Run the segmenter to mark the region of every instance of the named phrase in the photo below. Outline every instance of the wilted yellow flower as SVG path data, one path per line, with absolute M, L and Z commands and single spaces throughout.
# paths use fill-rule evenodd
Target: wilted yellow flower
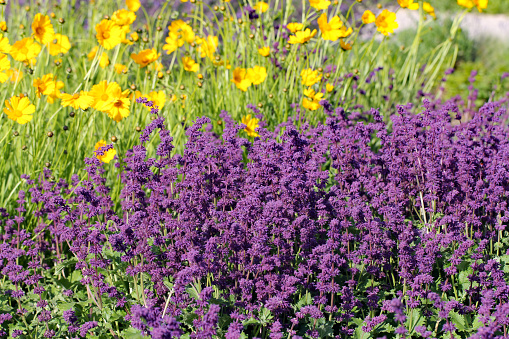
M 307 96 L 303 98 L 303 103 L 302 103 L 305 108 L 310 110 L 313 111 L 318 109 L 322 106 L 318 102 L 323 99 L 322 98 L 324 94 L 320 92 L 316 93 L 312 88 L 309 88 L 304 90 L 304 95 Z
M 247 73 L 246 69 L 242 68 L 235 68 L 233 72 L 233 78 L 231 82 L 235 83 L 236 87 L 242 91 L 247 91 L 247 87 L 251 86 L 251 80 L 247 77 Z
M 7 70 L 10 68 L 10 61 L 7 56 L 6 54 L 0 54 L 0 83 L 3 83 L 7 81 L 9 77 L 10 76 L 6 73 L 3 72 Z
M 56 33 L 53 37 L 49 44 L 49 53 L 54 56 L 55 56 L 61 53 L 65 54 L 70 50 L 71 46 L 69 39 L 67 36 L 60 34 Z
M 110 148 L 112 149 L 109 149 L 101 155 L 100 155 L 96 152 L 94 152 L 97 158 L 101 161 L 105 163 L 109 163 L 110 161 L 114 159 L 114 157 L 116 154 L 116 152 L 114 148 Z M 100 140 L 100 141 L 96 143 L 94 147 L 95 151 L 97 151 L 101 148 L 107 146 L 106 141 L 102 140 Z
M 4 32 L 6 32 L 8 29 L 5 21 L 1 21 L 0 24 L 0 30 Z
M 137 54 L 133 53 L 132 52 L 131 57 L 135 62 L 141 66 L 141 68 L 145 67 L 149 64 L 155 61 L 160 57 L 160 53 L 159 53 L 154 49 L 146 49 Z
M 270 6 L 266 3 L 262 1 L 258 2 L 253 6 L 253 9 L 257 12 L 259 12 L 263 13 L 267 11 L 269 7 Z
M 118 63 L 114 65 L 115 72 L 118 74 L 123 74 L 121 73 L 127 72 L 127 66 L 122 64 L 121 64 Z
M 21 40 L 16 42 L 12 46 L 10 54 L 15 60 L 28 63 L 33 62 L 32 59 L 36 60 L 35 59 L 41 51 L 41 46 L 35 42 L 32 38 L 25 38 Z
M 9 43 L 9 41 L 7 37 L 4 37 L 1 33 L 0 36 L 0 53 L 10 53 L 12 47 Z
M 265 67 L 260 66 L 256 66 L 252 68 L 247 69 L 246 77 L 253 85 L 257 85 L 260 84 L 265 80 L 267 76 L 267 72 Z
M 37 97 L 40 98 L 42 94 L 43 95 L 49 95 L 53 94 L 55 90 L 56 84 L 54 80 L 54 74 L 50 73 L 45 75 L 41 78 L 38 78 L 34 79 L 33 84 L 36 90 Z
M 217 48 L 218 44 L 218 36 L 208 35 L 207 38 L 200 39 L 200 38 L 196 39 L 196 43 L 200 45 L 199 49 L 200 53 L 200 57 L 203 58 L 206 56 L 211 59 L 213 59 L 213 56 Z
M 419 9 L 419 5 L 418 3 L 414 3 L 414 0 L 397 0 L 399 5 L 403 8 L 407 8 L 411 10 L 417 10 Z
M 100 23 L 95 26 L 96 32 L 97 32 L 96 37 L 98 41 L 105 49 L 109 50 L 113 48 L 117 45 L 121 43 L 123 35 L 123 32 L 121 28 L 111 20 L 103 19 Z
M 126 5 L 129 9 L 129 10 L 134 12 L 138 11 L 138 10 L 141 6 L 141 4 L 139 0 L 126 0 Z
M 303 29 L 304 25 L 301 23 L 290 23 L 286 26 L 288 30 L 290 30 L 291 33 L 296 33 L 294 32 L 301 31 Z
M 182 60 L 184 66 L 184 70 L 191 72 L 196 72 L 199 70 L 199 66 L 194 60 L 189 57 L 183 57 Z
M 80 93 L 71 94 L 63 93 L 61 95 L 61 105 L 64 107 L 70 106 L 76 109 L 80 108 L 84 110 L 88 108 L 92 105 L 94 101 L 94 97 L 92 97 L 89 93 L 84 91 L 80 91 Z
M 258 48 L 258 53 L 263 56 L 266 57 L 270 55 L 270 47 L 268 46 L 264 46 L 266 47 L 263 47 L 259 49 Z
M 482 9 L 486 9 L 488 5 L 488 0 L 457 0 L 458 5 L 471 9 L 469 8 L 476 6 L 479 12 L 482 12 Z
M 10 97 L 10 100 L 5 100 L 5 107 L 2 111 L 7 114 L 8 118 L 20 124 L 25 124 L 32 120 L 35 109 L 35 105 L 31 104 L 28 98 L 22 95 Z
M 374 13 L 369 10 L 367 10 L 363 13 L 362 18 L 362 22 L 365 24 L 369 24 L 375 22 L 376 18 L 374 14 Z
M 375 24 L 377 26 L 377 30 L 388 37 L 389 33 L 393 33 L 394 29 L 398 28 L 398 25 L 396 21 L 396 14 L 386 9 L 381 12 L 376 19 Z
M 335 41 L 341 38 L 349 36 L 353 32 L 352 28 L 346 28 L 338 16 L 333 16 L 329 22 L 327 22 L 327 14 L 323 13 L 318 19 L 317 21 L 324 40 Z
M 324 10 L 328 8 L 328 7 L 331 3 L 330 1 L 322 0 L 309 0 L 311 6 L 316 9 L 319 10 Z
M 305 31 L 298 31 L 293 35 L 289 37 L 288 43 L 293 44 L 303 44 L 308 42 L 312 38 L 316 35 L 317 31 L 315 28 L 312 32 L 308 27 Z
M 320 73 L 316 70 L 308 69 L 303 69 L 300 74 L 301 78 L 301 83 L 305 86 L 312 86 L 317 83 L 322 79 L 322 74 Z
M 54 29 L 52 25 L 49 17 L 40 13 L 35 15 L 32 25 L 33 35 L 35 39 L 39 42 L 44 45 L 48 43 L 52 40 L 55 33 Z
M 427 2 L 423 2 L 423 9 L 426 13 L 430 15 L 434 18 L 436 18 L 435 10 L 434 9 L 431 5 L 431 4 Z
M 101 52 L 99 63 L 100 67 L 104 69 L 106 67 L 110 64 L 110 61 L 108 56 L 106 52 L 102 51 L 104 52 Z M 88 60 L 91 61 L 94 59 L 97 53 L 99 47 L 97 46 L 95 46 L 87 55 Z
M 247 127 L 243 130 L 251 137 L 257 137 L 260 135 L 259 134 L 255 132 L 255 129 L 259 127 L 259 119 L 253 117 L 249 114 L 246 116 L 242 117 L 241 123 L 242 122 Z

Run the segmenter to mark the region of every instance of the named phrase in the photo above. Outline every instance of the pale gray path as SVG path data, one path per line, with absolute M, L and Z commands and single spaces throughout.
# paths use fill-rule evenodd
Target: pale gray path
M 465 33 L 472 39 L 487 38 L 492 38 L 500 40 L 509 44 L 509 17 L 501 14 L 499 15 L 471 12 L 466 14 L 460 26 Z M 400 30 L 417 27 L 418 17 L 418 12 L 405 9 L 400 9 L 397 13 L 397 21 L 399 25 L 398 31 Z M 443 20 L 446 14 L 442 13 L 438 13 L 437 17 L 437 21 Z

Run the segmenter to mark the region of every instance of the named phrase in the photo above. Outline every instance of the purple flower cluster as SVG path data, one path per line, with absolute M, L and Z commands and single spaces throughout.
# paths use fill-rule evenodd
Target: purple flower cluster
M 191 338 L 211 338 L 218 335 L 239 339 L 243 332 L 253 337 L 279 338 L 304 337 L 350 337 L 357 330 L 383 335 L 437 337 L 443 334 L 471 336 L 466 329 L 476 319 L 483 325 L 471 334 L 473 338 L 506 337 L 509 312 L 509 287 L 504 271 L 509 263 L 507 238 L 509 178 L 509 133 L 504 102 L 489 102 L 473 115 L 465 122 L 460 121 L 463 111 L 453 100 L 443 104 L 426 99 L 417 115 L 412 105 L 400 106 L 390 123 L 384 123 L 378 110 L 369 112 L 370 123 L 356 121 L 341 108 L 335 108 L 327 101 L 321 102 L 329 116 L 325 123 L 313 127 L 303 121 L 299 129 L 288 121 L 273 132 L 259 127 L 260 136 L 252 143 L 237 136 L 242 128 L 223 111 L 224 128 L 222 139 L 204 130 L 211 120 L 199 117 L 187 130 L 188 141 L 183 155 L 172 155 L 172 138 L 155 106 L 151 108 L 155 118 L 140 136 L 140 145 L 134 146 L 118 164 L 121 169 L 120 201 L 114 201 L 104 178 L 104 169 L 96 157 L 86 159 L 86 179 L 54 182 L 48 169 L 35 179 L 24 178 L 31 189 L 20 192 L 16 212 L 11 216 L 1 209 L 2 234 L 0 271 L 11 287 L 5 293 L 15 307 L 13 313 L 0 315 L 0 322 L 23 323 L 23 319 L 35 316 L 20 305 L 36 299 L 38 325 L 44 326 L 47 338 L 56 335 L 54 306 L 43 297 L 53 293 L 44 288 L 43 275 L 50 267 L 65 281 L 73 271 L 55 268 L 72 259 L 80 280 L 62 293 L 66 300 L 78 300 L 80 291 L 87 296 L 91 309 L 104 310 L 107 306 L 126 315 L 115 320 L 154 338 L 177 338 L 188 332 Z M 62 312 L 69 333 L 84 336 L 91 331 L 100 331 L 100 320 L 72 309 Z M 145 145 L 157 132 L 160 142 L 152 154 Z M 137 102 L 152 106 L 145 98 Z M 456 324 L 458 317 L 464 320 L 461 327 Z

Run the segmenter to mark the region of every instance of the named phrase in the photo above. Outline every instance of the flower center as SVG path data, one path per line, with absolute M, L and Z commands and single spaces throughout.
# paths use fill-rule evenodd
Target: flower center
M 27 47 L 22 47 L 20 50 L 21 54 L 26 55 L 28 54 L 29 50 Z
M 23 115 L 22 111 L 16 109 L 16 110 L 13 111 L 13 115 L 18 118 L 22 116 Z
M 104 94 L 101 96 L 101 100 L 103 101 L 107 101 L 109 98 L 110 97 L 106 94 Z
M 110 38 L 110 33 L 106 31 L 107 32 L 103 32 L 102 35 L 103 39 L 107 39 Z
M 77 93 L 76 93 L 75 94 L 74 93 L 72 97 L 73 99 L 77 99 L 81 96 Z
M 36 34 L 39 35 L 43 35 L 45 31 L 45 29 L 41 27 L 37 27 L 39 28 L 36 28 Z
M 122 103 L 123 104 L 121 100 L 117 100 L 114 104 L 114 106 L 118 108 L 122 107 Z

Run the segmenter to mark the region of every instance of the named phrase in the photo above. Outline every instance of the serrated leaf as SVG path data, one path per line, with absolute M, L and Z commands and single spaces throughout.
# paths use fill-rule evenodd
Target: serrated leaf
M 243 321 L 242 323 L 244 326 L 255 325 L 259 325 L 260 323 L 260 321 L 252 317 L 248 319 Z
M 466 322 L 464 316 L 457 313 L 458 312 L 452 311 L 449 314 L 450 317 L 452 321 L 455 325 L 458 330 L 463 331 L 466 329 L 466 325 L 465 327 Z
M 64 269 L 72 266 L 74 269 L 76 262 L 77 264 L 77 260 L 76 258 L 73 258 L 66 260 L 56 265 L 55 266 L 55 270 L 54 275 L 57 276 L 61 274 L 61 273 Z
M 408 329 L 410 334 L 413 332 L 416 326 L 422 326 L 425 322 L 425 317 L 421 314 L 419 310 L 414 309 L 411 313 L 412 316 L 407 318 L 405 325 L 407 326 L 404 326 Z

